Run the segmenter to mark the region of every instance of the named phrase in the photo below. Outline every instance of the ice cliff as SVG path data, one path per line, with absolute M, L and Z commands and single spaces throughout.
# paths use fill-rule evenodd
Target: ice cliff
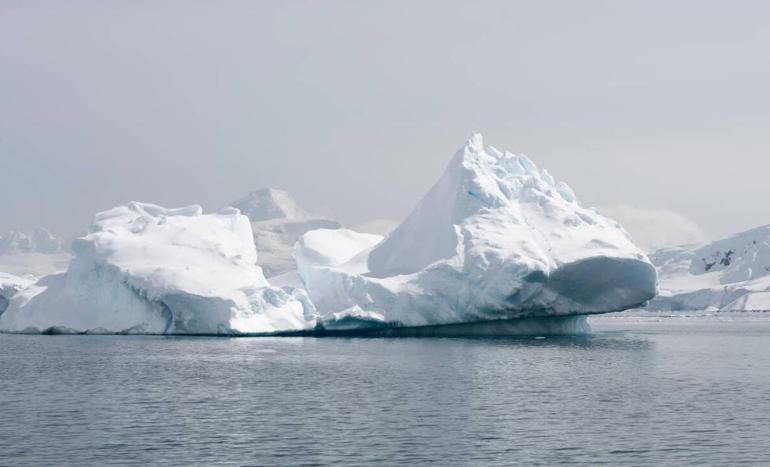
M 692 247 L 677 247 L 660 250 L 650 256 L 658 270 L 660 281 L 660 295 L 651 302 L 648 308 L 658 310 L 770 310 L 770 224 L 749 230 L 702 246 Z
M 403 222 L 381 243 L 358 242 L 359 251 L 351 251 L 349 234 L 342 231 L 328 231 L 324 242 L 312 241 L 313 231 L 297 243 L 295 255 L 301 276 L 318 311 L 321 325 L 369 326 L 384 325 L 422 326 L 457 323 L 469 323 L 527 317 L 562 316 L 617 311 L 642 305 L 656 294 L 656 270 L 619 224 L 579 204 L 572 189 L 563 182 L 558 182 L 545 170 L 540 170 L 529 158 L 483 145 L 482 135 L 476 134 L 456 153 L 442 176 Z M 345 262 L 327 261 L 342 244 L 348 258 Z
M 72 243 L 75 256 L 66 272 L 47 276 L 15 295 L 10 305 L 0 316 L 0 329 L 8 331 L 103 332 L 193 334 L 263 333 L 305 328 L 314 308 L 302 296 L 295 297 L 277 288 L 270 287 L 256 263 L 257 256 L 248 219 L 232 207 L 206 216 L 198 205 L 173 210 L 145 203 L 132 203 L 96 214 L 90 233 Z

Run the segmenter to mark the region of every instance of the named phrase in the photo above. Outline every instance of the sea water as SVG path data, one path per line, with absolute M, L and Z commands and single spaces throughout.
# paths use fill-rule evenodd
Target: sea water
M 254 338 L 0 335 L 0 465 L 425 465 L 598 465 L 724 465 L 770 463 L 770 313 L 623 313 L 589 318 L 594 333 L 578 337 L 456 338 Z

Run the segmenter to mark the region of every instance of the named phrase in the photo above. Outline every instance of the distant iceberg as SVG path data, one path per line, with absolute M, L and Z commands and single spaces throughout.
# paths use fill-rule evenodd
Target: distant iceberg
M 326 231 L 323 242 L 315 241 L 316 232 L 310 232 L 295 245 L 298 271 L 319 314 L 318 323 L 331 329 L 355 326 L 427 326 L 512 320 L 516 318 L 560 317 L 617 311 L 640 306 L 656 295 L 656 270 L 619 224 L 579 205 L 573 190 L 563 182 L 558 182 L 526 157 L 484 146 L 481 135 L 475 134 L 453 158 L 443 175 L 404 221 L 381 243 L 355 241 L 346 230 Z M 346 262 L 334 261 L 339 255 L 334 251 L 345 251 Z
M 252 192 L 242 198 L 231 203 L 230 206 L 237 208 L 248 217 L 251 222 L 254 240 L 260 258 L 259 262 L 264 274 L 268 278 L 296 271 L 296 265 L 292 256 L 294 244 L 302 234 L 315 229 L 337 229 L 342 227 L 340 223 L 334 220 L 312 215 L 300 207 L 286 191 L 270 188 L 263 188 Z
M 11 231 L 0 235 L 0 272 L 25 277 L 38 277 L 65 270 L 72 256 L 64 246 L 64 240 L 43 228 L 38 228 L 30 233 Z
M 64 250 L 63 245 L 63 239 L 55 235 L 43 228 L 37 228 L 30 234 L 17 231 L 11 231 L 0 236 L 0 255 L 35 252 L 39 253 L 48 254 L 60 253 Z
M 301 296 L 297 297 L 277 288 L 270 287 L 256 263 L 257 256 L 248 219 L 232 207 L 206 216 L 198 205 L 173 210 L 146 203 L 131 203 L 96 215 L 89 234 L 73 243 L 75 256 L 66 272 L 47 276 L 14 295 L 10 305 L 0 316 L 0 330 L 21 332 L 101 332 L 183 334 L 271 333 L 280 330 L 305 329 L 313 311 L 312 305 Z

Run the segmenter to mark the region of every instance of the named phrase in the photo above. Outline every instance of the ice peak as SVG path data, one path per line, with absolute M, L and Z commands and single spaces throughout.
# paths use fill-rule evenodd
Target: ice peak
M 305 219 L 309 217 L 308 213 L 298 206 L 292 197 L 285 191 L 273 188 L 261 188 L 250 193 L 245 197 L 232 203 L 231 206 L 237 208 L 253 222 L 277 219 L 289 219 L 296 220 Z
M 466 143 L 467 148 L 474 152 L 480 152 L 484 150 L 483 137 L 481 133 L 475 132 L 469 138 Z
M 655 295 L 657 277 L 654 268 L 617 223 L 579 205 L 567 184 L 557 185 L 548 171 L 538 169 L 530 160 L 483 145 L 481 134 L 474 134 L 452 158 L 443 174 L 399 226 L 381 242 L 367 249 L 360 249 L 340 263 L 302 254 L 295 255 L 299 272 L 320 316 L 362 310 L 377 312 L 384 322 L 417 326 L 551 315 L 564 315 L 610 312 L 638 306 Z M 312 243 L 319 230 L 305 235 L 300 251 Z M 341 232 L 327 232 L 342 246 Z M 313 250 L 323 254 L 327 247 Z
M 571 188 L 564 183 L 560 184 L 545 170 L 540 170 L 529 158 L 483 145 L 482 135 L 476 132 L 455 155 L 440 178 L 409 215 L 368 257 L 368 265 L 373 277 L 385 277 L 390 274 L 410 274 L 436 261 L 455 256 L 457 248 L 457 228 L 477 222 L 477 216 L 488 216 L 494 213 L 515 218 L 516 225 L 528 225 L 528 220 L 521 210 L 532 206 L 538 216 L 577 226 L 587 223 L 591 215 L 580 211 L 580 215 L 574 213 L 581 209 Z

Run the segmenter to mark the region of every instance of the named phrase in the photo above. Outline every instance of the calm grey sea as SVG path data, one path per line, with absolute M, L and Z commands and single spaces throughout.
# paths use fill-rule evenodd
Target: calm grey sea
M 769 464 L 770 452 L 770 313 L 747 313 L 637 316 L 629 313 L 592 318 L 593 336 L 569 338 L 400 338 L 230 338 L 0 335 L 0 465 L 360 465 L 364 464 L 507 465 L 515 464 L 708 465 Z

